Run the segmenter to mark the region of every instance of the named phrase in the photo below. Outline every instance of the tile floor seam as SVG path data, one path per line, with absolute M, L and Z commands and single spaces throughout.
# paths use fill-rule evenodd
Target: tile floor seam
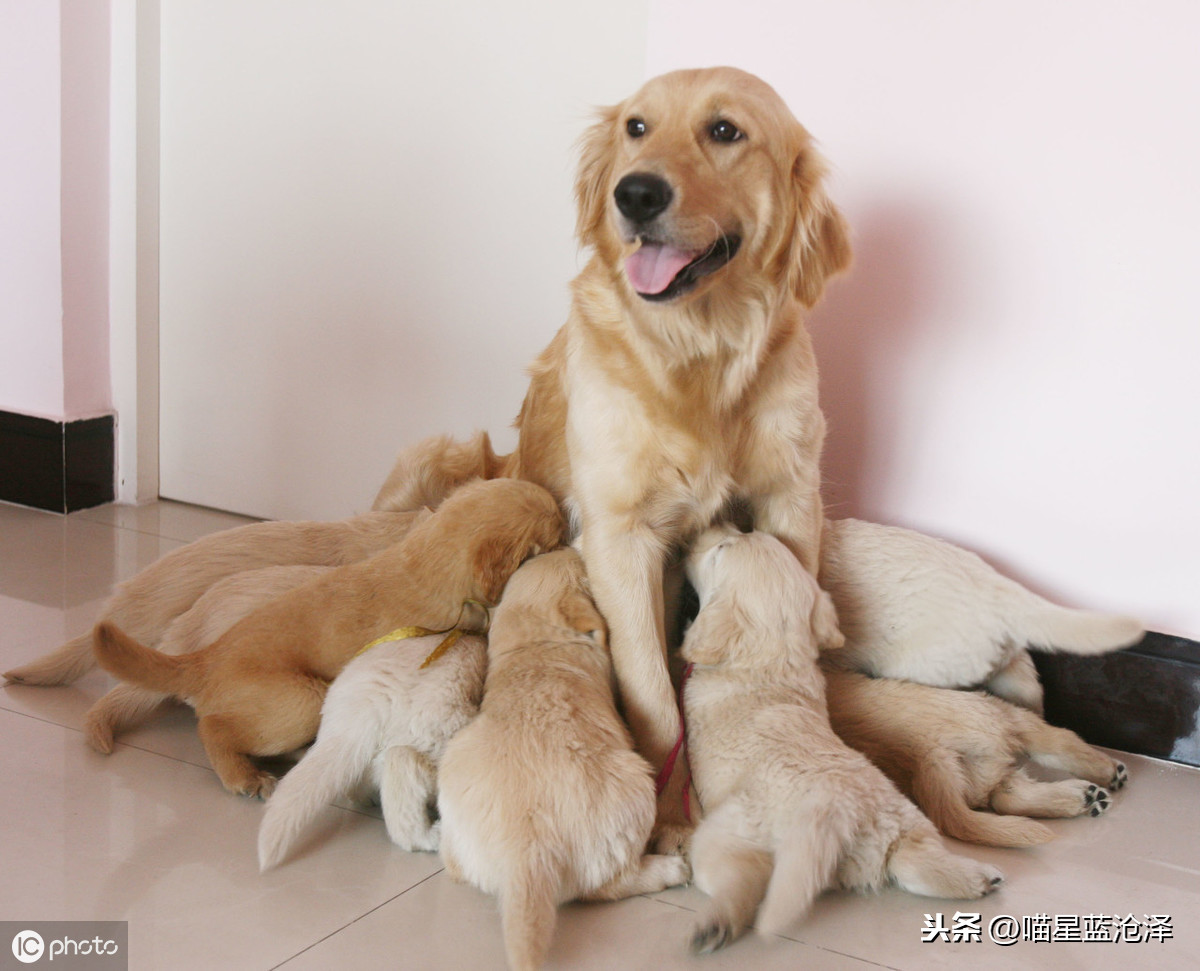
M 278 964 L 272 966 L 268 971 L 277 971 L 324 942 L 329 940 L 397 900 L 444 872 L 446 868 L 442 867 L 403 890 L 365 911 L 343 925 L 309 944 Z

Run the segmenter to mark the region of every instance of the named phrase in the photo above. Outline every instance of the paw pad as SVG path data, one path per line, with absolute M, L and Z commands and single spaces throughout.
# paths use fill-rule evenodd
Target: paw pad
M 1109 784 L 1109 788 L 1113 790 L 1118 790 L 1124 787 L 1128 781 L 1128 771 L 1123 763 L 1117 762 L 1113 777 Z
M 1091 816 L 1096 817 L 1108 811 L 1111 797 L 1108 791 L 1093 785 L 1085 792 L 1085 808 Z

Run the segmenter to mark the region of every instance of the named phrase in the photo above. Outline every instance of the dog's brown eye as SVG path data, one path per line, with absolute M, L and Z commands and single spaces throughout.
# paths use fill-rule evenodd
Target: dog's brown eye
M 626 130 L 628 135 L 633 138 L 641 138 L 646 132 L 646 124 L 641 118 L 630 118 L 626 124 Z
M 710 134 L 714 141 L 723 142 L 733 142 L 742 138 L 743 134 L 734 124 L 723 119 L 716 122 L 710 130 Z

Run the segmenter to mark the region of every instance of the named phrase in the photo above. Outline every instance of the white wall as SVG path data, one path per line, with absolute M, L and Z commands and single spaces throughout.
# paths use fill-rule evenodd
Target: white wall
M 59 420 L 91 417 L 111 410 L 108 352 L 108 138 L 109 0 L 8 0 L 0 9 L 0 123 L 5 149 L 0 155 L 0 409 Z
M 0 153 L 0 409 L 58 419 L 63 413 L 60 166 L 61 150 L 60 113 L 60 22 L 58 4 L 32 0 L 9 0 L 0 11 L 0 126 L 6 147 Z
M 271 517 L 339 517 L 368 506 L 400 448 L 431 434 L 488 428 L 505 445 L 526 385 L 524 368 L 565 319 L 568 282 L 576 270 L 572 201 L 573 143 L 590 119 L 593 104 L 617 100 L 641 82 L 648 0 L 617 0 L 599 11 L 553 0 L 488 3 L 297 2 L 284 5 L 266 0 L 164 0 L 162 7 L 162 174 L 161 197 L 162 494 Z
M 727 4 L 708 0 L 655 0 L 651 13 L 649 72 L 714 63 L 736 63 L 773 83 L 823 146 L 837 170 L 833 191 L 854 225 L 858 262 L 812 319 L 822 371 L 822 401 L 830 422 L 826 467 L 830 512 L 912 525 L 968 545 L 1044 591 L 1074 603 L 1134 611 L 1160 629 L 1196 636 L 1200 631 L 1200 515 L 1195 493 L 1200 474 L 1199 292 L 1194 281 L 1200 258 L 1200 127 L 1199 6 L 1186 0 L 1152 0 L 1135 8 L 1119 0 L 1012 0 L 966 3 L 949 0 L 747 0 L 731 18 Z

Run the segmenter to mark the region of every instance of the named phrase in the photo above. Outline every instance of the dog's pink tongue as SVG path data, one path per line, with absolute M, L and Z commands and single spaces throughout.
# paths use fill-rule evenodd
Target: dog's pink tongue
M 664 291 L 679 272 L 694 259 L 693 255 L 672 247 L 656 243 L 644 243 L 641 247 L 626 259 L 625 266 L 626 272 L 631 284 L 637 292 L 652 295 L 658 294 Z

